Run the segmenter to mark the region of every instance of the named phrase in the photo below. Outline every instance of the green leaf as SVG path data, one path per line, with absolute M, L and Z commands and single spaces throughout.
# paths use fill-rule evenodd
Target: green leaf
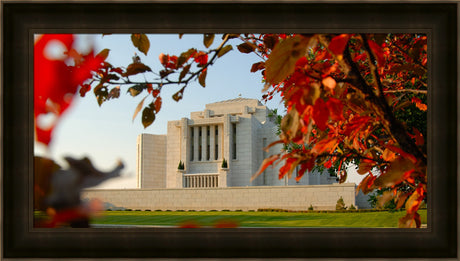
M 142 52 L 143 52 L 146 56 L 150 47 L 150 43 L 148 37 L 144 34 L 132 34 L 131 37 L 132 42 L 134 46 L 138 48 L 138 50 Z
M 148 96 L 147 94 L 147 96 L 143 98 L 137 106 L 134 112 L 132 120 L 133 120 L 134 123 L 134 120 L 141 109 L 142 109 L 144 101 Z
M 154 121 L 155 119 L 154 107 L 153 103 L 149 105 L 149 107 L 144 108 L 142 115 L 142 123 L 144 127 L 145 128 L 146 128 L 151 125 Z
M 219 58 L 224 55 L 228 52 L 234 49 L 233 48 L 231 45 L 227 45 L 225 46 L 219 50 L 219 53 L 218 51 L 217 55 Z
M 125 73 L 122 75 L 126 77 L 127 76 L 134 75 L 140 73 L 142 73 L 148 71 L 153 71 L 148 66 L 142 63 L 138 62 L 128 65 L 128 66 Z
M 204 87 L 206 86 L 205 82 L 207 73 L 207 71 L 208 70 L 204 69 L 199 76 L 199 78 L 198 79 L 201 86 Z
M 126 91 L 130 93 L 132 97 L 135 97 L 140 94 L 143 90 L 148 88 L 147 84 L 137 84 L 133 86 L 128 89 L 128 90 Z
M 188 65 L 184 67 L 180 74 L 179 79 L 179 84 L 185 76 L 186 76 L 190 69 L 191 65 Z
M 204 34 L 203 41 L 204 44 L 206 48 L 209 48 L 212 44 L 214 40 L 215 35 L 213 34 Z

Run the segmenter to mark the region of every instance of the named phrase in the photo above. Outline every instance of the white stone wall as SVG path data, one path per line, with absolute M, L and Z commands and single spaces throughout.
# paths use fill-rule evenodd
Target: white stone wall
M 166 210 L 254 210 L 261 208 L 273 208 L 293 210 L 308 210 L 311 204 L 315 210 L 335 210 L 336 203 L 339 198 L 343 197 L 346 206 L 354 205 L 360 207 L 355 200 L 355 184 L 346 184 L 323 185 L 303 186 L 281 186 L 269 187 L 265 186 L 255 187 L 211 188 L 191 189 L 134 189 L 112 190 L 100 190 L 90 189 L 83 192 L 82 199 L 99 199 L 115 206 L 133 209 Z
M 165 164 L 166 160 L 166 136 L 164 135 L 142 134 L 138 136 L 137 143 L 138 149 L 144 153 L 137 153 L 137 160 L 138 186 L 140 188 L 166 188 L 166 178 L 165 180 L 166 166 Z
M 182 187 L 176 182 L 179 180 L 178 175 L 179 175 L 177 171 L 178 165 L 181 159 L 181 141 L 182 143 L 181 134 L 180 121 L 169 121 L 167 129 L 167 149 L 165 152 L 167 153 L 166 168 L 166 184 L 168 188 L 173 188 Z

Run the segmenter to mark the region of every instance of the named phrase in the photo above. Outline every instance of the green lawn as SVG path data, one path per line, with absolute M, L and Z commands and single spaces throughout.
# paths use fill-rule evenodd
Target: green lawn
M 233 212 L 227 211 L 194 212 L 138 211 L 105 211 L 102 216 L 92 220 L 92 224 L 136 225 L 177 226 L 179 226 L 184 223 L 195 223 L 201 226 L 212 226 L 220 222 L 229 222 L 238 224 L 239 227 L 362 227 L 366 228 L 379 227 L 397 227 L 399 218 L 405 215 L 405 211 L 391 212 L 356 212 L 334 213 L 301 213 L 279 212 Z M 427 224 L 427 210 L 419 210 L 422 219 L 422 223 Z

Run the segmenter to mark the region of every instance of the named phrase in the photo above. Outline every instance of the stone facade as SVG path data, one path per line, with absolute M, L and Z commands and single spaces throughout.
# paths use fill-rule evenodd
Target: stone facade
M 278 173 L 281 164 L 274 168 L 269 168 L 251 182 L 251 177 L 258 169 L 265 158 L 280 151 L 281 145 L 274 146 L 267 152 L 262 149 L 277 139 L 275 121 L 270 115 L 270 110 L 255 99 L 238 98 L 230 100 L 207 104 L 203 111 L 192 112 L 189 118 L 168 122 L 167 135 L 141 134 L 138 139 L 137 172 L 139 188 L 196 188 L 266 186 L 307 185 L 332 184 L 336 182 L 336 177 L 332 177 L 325 173 L 309 173 L 297 183 L 295 180 L 296 173 L 289 179 L 278 180 Z M 224 158 L 228 163 L 228 169 L 222 169 L 222 162 Z M 178 171 L 179 162 L 185 163 L 184 171 Z
M 356 184 L 351 183 L 343 184 L 321 185 L 277 186 L 267 186 L 208 188 L 184 188 L 180 189 L 176 188 L 156 189 L 121 189 L 105 190 L 89 189 L 84 191 L 82 195 L 82 199 L 98 199 L 104 202 L 109 202 L 113 207 L 146 210 L 185 210 L 194 210 L 198 211 L 203 210 L 241 210 L 245 211 L 266 208 L 270 208 L 292 210 L 307 210 L 311 205 L 316 210 L 335 210 L 337 201 L 341 196 L 348 208 L 351 204 L 358 208 L 367 208 L 367 204 L 361 205 L 364 201 L 355 195 Z

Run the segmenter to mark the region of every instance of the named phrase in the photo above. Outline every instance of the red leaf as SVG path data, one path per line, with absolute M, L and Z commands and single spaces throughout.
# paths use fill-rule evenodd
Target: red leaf
M 328 48 L 333 54 L 338 55 L 342 55 L 344 51 L 350 36 L 349 34 L 341 34 L 341 35 L 334 37 L 329 44 Z
M 326 104 L 323 99 L 319 98 L 318 98 L 315 103 L 313 107 L 313 118 L 317 127 L 321 130 L 323 131 L 325 130 L 327 126 L 326 124 L 328 120 L 329 114 L 328 108 L 327 108 Z
M 377 62 L 379 66 L 383 66 L 385 62 L 384 55 L 383 57 L 383 52 L 381 46 L 374 42 L 375 41 L 369 40 L 368 41 L 369 47 L 370 47 L 375 56 L 377 60 Z
M 325 152 L 327 153 L 331 153 L 334 151 L 338 144 L 337 138 L 331 137 L 330 138 L 326 138 L 321 140 L 315 144 L 311 151 L 312 154 L 316 154 L 319 155 Z
M 336 121 L 340 121 L 344 120 L 343 113 L 343 108 L 344 106 L 341 101 L 335 98 L 330 98 L 326 103 L 326 105 L 329 110 L 330 116 L 332 120 Z
M 200 65 L 202 66 L 207 64 L 208 60 L 208 54 L 202 51 L 199 52 L 195 54 L 195 58 L 194 61 Z
M 162 103 L 162 99 L 161 97 L 157 97 L 154 103 L 155 111 L 155 113 L 158 113 L 160 111 Z

